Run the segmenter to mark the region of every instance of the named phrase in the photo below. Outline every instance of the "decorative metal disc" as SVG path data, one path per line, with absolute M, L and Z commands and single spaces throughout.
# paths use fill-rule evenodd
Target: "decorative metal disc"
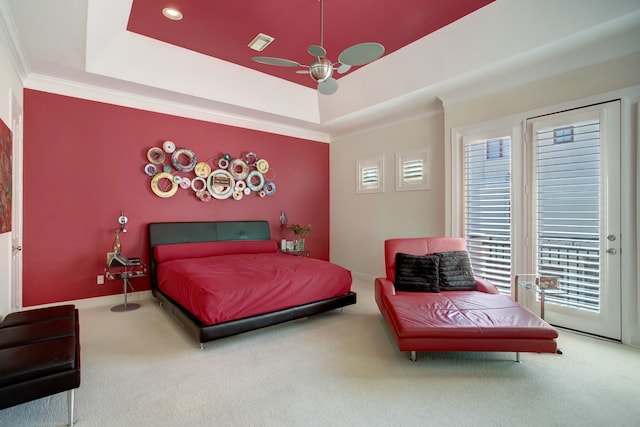
M 163 150 L 157 147 L 151 147 L 147 152 L 147 159 L 153 164 L 162 164 L 165 160 L 165 154 Z
M 162 198 L 167 198 L 172 197 L 176 193 L 178 188 L 178 184 L 173 181 L 173 174 L 162 172 L 155 175 L 154 176 L 151 181 L 151 189 L 153 193 Z M 167 181 L 170 186 L 166 185 Z
M 384 53 L 384 46 L 378 43 L 372 42 L 367 42 L 365 43 L 361 43 L 350 47 L 344 50 L 339 56 L 338 60 L 342 64 L 354 66 L 363 65 L 373 61 L 381 57 Z
M 198 162 L 195 166 L 194 171 L 197 176 L 205 178 L 208 177 L 211 172 L 211 167 L 205 162 Z
M 233 194 L 235 183 L 235 181 L 230 172 L 220 169 L 219 169 L 212 172 L 207 179 L 207 188 L 212 196 L 217 199 L 224 199 L 229 198 Z
M 263 57 L 258 56 L 251 58 L 256 62 L 271 65 L 289 67 L 301 67 L 302 65 L 295 61 L 284 59 L 272 57 Z

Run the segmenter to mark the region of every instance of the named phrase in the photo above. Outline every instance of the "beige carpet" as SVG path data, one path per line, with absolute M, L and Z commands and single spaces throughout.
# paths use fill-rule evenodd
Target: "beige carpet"
M 358 294 L 358 303 L 345 309 L 212 342 L 202 351 L 153 300 L 144 301 L 140 310 L 124 313 L 112 313 L 107 306 L 80 310 L 82 355 L 82 383 L 76 398 L 77 426 L 631 426 L 640 424 L 640 349 L 561 331 L 560 343 L 565 355 L 522 354 L 522 364 L 514 363 L 514 353 L 419 353 L 418 362 L 411 362 L 405 353 L 398 352 L 374 304 L 372 282 L 356 280 L 353 287 Z M 0 426 L 54 426 L 66 423 L 66 393 L 1 410 Z

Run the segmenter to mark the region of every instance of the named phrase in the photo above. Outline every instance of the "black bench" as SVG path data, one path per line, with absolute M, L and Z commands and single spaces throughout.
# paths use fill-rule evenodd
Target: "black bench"
M 0 410 L 9 407 L 65 391 L 67 390 L 69 426 L 74 424 L 74 413 L 75 391 L 80 385 L 80 350 L 78 310 L 72 305 L 59 306 L 16 312 L 7 315 L 0 325 Z

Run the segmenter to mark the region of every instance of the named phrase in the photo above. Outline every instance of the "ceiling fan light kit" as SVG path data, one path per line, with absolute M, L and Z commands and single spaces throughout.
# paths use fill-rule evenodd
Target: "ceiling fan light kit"
M 331 77 L 333 70 L 333 66 L 332 62 L 325 57 L 318 57 L 312 63 L 309 68 L 309 72 L 313 80 L 319 83 L 325 81 Z
M 367 42 L 354 45 L 341 52 L 338 58 L 338 62 L 334 63 L 326 57 L 327 53 L 323 46 L 323 40 L 324 0 L 320 0 L 320 45 L 310 45 L 307 50 L 309 54 L 315 58 L 313 62 L 308 66 L 303 65 L 296 61 L 281 58 L 257 56 L 252 58 L 255 62 L 270 65 L 301 68 L 304 68 L 296 73 L 309 74 L 313 80 L 318 83 L 318 92 L 325 95 L 330 95 L 336 92 L 338 88 L 338 83 L 336 79 L 332 77 L 334 69 L 340 74 L 344 73 L 350 70 L 352 66 L 364 65 L 374 61 L 379 58 L 384 54 L 384 47 L 381 43 Z

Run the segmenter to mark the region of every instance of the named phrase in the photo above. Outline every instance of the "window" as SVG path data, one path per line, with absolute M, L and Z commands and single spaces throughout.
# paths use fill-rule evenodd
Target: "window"
M 429 164 L 430 158 L 428 149 L 418 151 L 399 153 L 396 154 L 397 169 L 396 184 L 396 191 L 423 190 L 431 188 L 430 175 L 430 169 Z
M 503 139 L 494 139 L 485 141 L 486 149 L 486 160 L 492 160 L 499 159 L 505 157 L 505 151 L 503 146 L 506 140 Z
M 509 137 L 504 138 L 465 142 L 464 147 L 464 229 L 474 274 L 490 281 L 503 293 L 511 294 L 511 266 L 511 170 L 510 151 L 511 141 Z M 490 157 L 490 153 L 497 155 Z
M 455 131 L 451 151 L 450 234 L 466 237 L 474 273 L 496 284 L 501 292 L 509 293 L 510 277 L 516 274 L 534 274 L 557 277 L 561 293 L 545 297 L 545 314 L 553 324 L 614 339 L 621 337 L 619 308 L 621 299 L 620 251 L 621 221 L 620 162 L 621 157 L 620 101 L 616 100 L 524 119 L 519 123 L 505 119 Z M 499 139 L 502 135 L 510 135 L 510 143 L 503 139 L 503 158 L 487 160 L 487 142 Z M 540 295 L 528 292 L 522 303 L 535 311 L 539 308 Z
M 566 127 L 554 129 L 553 134 L 553 143 L 556 144 L 568 143 L 574 141 L 574 126 L 569 126 L 571 127 Z
M 375 193 L 384 192 L 383 170 L 384 160 L 384 155 L 377 158 L 357 161 L 357 180 L 356 193 L 359 194 Z
M 597 312 L 600 308 L 599 296 L 600 292 L 600 225 L 602 221 L 600 207 L 601 192 L 600 167 L 601 154 L 600 149 L 600 120 L 577 123 L 572 126 L 559 128 L 541 128 L 535 132 L 535 155 L 537 263 L 537 271 L 541 274 L 561 277 L 568 294 L 549 299 L 550 301 L 580 309 Z M 560 146 L 570 142 L 574 144 Z

